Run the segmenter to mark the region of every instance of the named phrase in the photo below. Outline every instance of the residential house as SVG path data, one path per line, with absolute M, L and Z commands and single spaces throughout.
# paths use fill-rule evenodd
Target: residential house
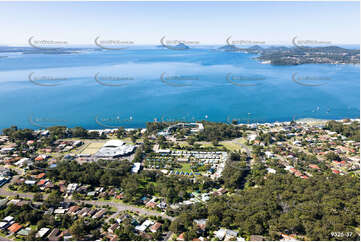
M 184 237 L 184 233 L 182 233 L 177 237 L 177 241 L 184 241 L 185 240 Z
M 36 234 L 36 237 L 39 238 L 43 238 L 50 230 L 50 228 L 43 227 L 45 228 L 41 228 Z
M 227 229 L 226 231 L 226 235 L 225 240 L 227 241 L 232 240 L 236 238 L 237 238 L 238 232 L 231 230 Z
M 157 222 L 150 227 L 150 231 L 154 233 L 158 231 L 158 229 L 163 225 L 161 223 Z
M 219 240 L 223 240 L 226 234 L 226 229 L 223 228 L 219 229 L 220 230 L 214 232 L 215 237 Z
M 116 223 L 112 224 L 108 229 L 108 232 L 111 233 L 115 233 L 115 230 L 120 226 Z
M 149 208 L 153 208 L 154 209 L 155 208 L 157 204 L 155 202 L 151 201 L 147 202 L 149 203 L 146 203 L 145 207 Z
M 81 208 L 79 206 L 75 205 L 76 206 L 71 206 L 67 212 L 67 214 L 74 215 L 76 215 L 76 212 Z
M 49 234 L 47 237 L 48 240 L 51 241 L 59 241 L 60 239 L 60 230 L 58 228 L 54 228 Z
M 144 221 L 141 225 L 139 225 L 134 228 L 140 232 L 144 232 L 149 226 L 154 224 L 154 222 L 150 220 L 148 220 Z
M 24 228 L 20 230 L 17 234 L 19 236 L 24 236 L 24 237 L 29 235 L 31 231 L 31 228 L 29 227 L 25 228 Z
M 8 230 L 11 234 L 15 234 L 16 233 L 23 228 L 23 226 L 17 223 L 12 224 L 9 228 L 8 226 Z
M 203 231 L 205 231 L 206 227 L 207 219 L 195 219 L 194 222 L 197 226 L 197 227 Z
M 259 235 L 251 235 L 250 237 L 250 241 L 264 241 L 265 239 L 263 236 Z
M 106 210 L 104 209 L 102 209 L 97 212 L 96 213 L 96 214 L 91 217 L 94 219 L 98 219 L 102 217 L 103 217 L 103 216 L 106 212 Z

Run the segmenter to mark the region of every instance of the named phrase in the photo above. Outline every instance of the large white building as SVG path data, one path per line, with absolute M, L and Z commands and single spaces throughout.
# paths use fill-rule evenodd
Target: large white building
M 107 142 L 106 142 L 102 148 L 97 151 L 94 155 L 95 157 L 100 158 L 112 158 L 124 156 L 130 154 L 134 151 L 135 147 L 135 146 L 127 144 L 124 142 L 120 140 L 111 140 Z

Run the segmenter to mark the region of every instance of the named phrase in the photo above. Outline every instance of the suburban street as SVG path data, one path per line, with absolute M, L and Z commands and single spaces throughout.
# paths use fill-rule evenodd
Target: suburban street
M 173 221 L 175 218 L 159 212 L 142 208 L 136 206 L 120 203 L 115 202 L 97 201 L 87 201 L 79 200 L 79 201 L 71 199 L 65 199 L 65 201 L 72 202 L 84 202 L 85 204 L 89 204 L 99 206 L 105 206 L 107 205 L 113 207 L 117 209 L 117 213 L 128 210 L 136 213 L 145 215 L 150 216 L 160 216 L 169 220 Z M 33 194 L 27 193 L 22 193 L 9 191 L 1 187 L 0 191 L 0 195 L 3 196 L 11 196 L 13 197 L 18 196 L 22 198 L 32 199 L 33 198 Z M 44 195 L 44 199 L 48 196 Z
M 116 208 L 118 212 L 123 211 L 129 210 L 130 211 L 135 212 L 139 214 L 143 214 L 149 216 L 160 216 L 162 217 L 171 220 L 172 222 L 175 218 L 161 213 L 156 211 L 144 209 L 145 208 L 141 208 L 131 205 L 114 202 L 94 201 L 80 201 L 88 204 L 90 204 L 100 206 L 108 205 Z M 68 201 L 75 201 L 73 200 L 65 200 Z

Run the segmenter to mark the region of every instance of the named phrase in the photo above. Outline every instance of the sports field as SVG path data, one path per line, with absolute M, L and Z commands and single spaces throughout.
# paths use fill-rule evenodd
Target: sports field
M 86 147 L 79 153 L 82 154 L 88 154 L 92 155 L 96 153 L 105 143 L 105 141 L 103 142 L 90 143 L 86 144 Z

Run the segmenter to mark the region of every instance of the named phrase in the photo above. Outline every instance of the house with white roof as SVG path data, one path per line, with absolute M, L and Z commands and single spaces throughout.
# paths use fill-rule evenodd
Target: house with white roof
M 46 227 L 42 228 L 36 233 L 36 237 L 38 238 L 42 238 L 51 230 L 48 228 L 44 228 Z
M 154 224 L 154 222 L 150 220 L 148 220 L 144 221 L 141 225 L 135 227 L 135 229 L 139 231 L 139 232 L 143 232 L 150 226 Z

